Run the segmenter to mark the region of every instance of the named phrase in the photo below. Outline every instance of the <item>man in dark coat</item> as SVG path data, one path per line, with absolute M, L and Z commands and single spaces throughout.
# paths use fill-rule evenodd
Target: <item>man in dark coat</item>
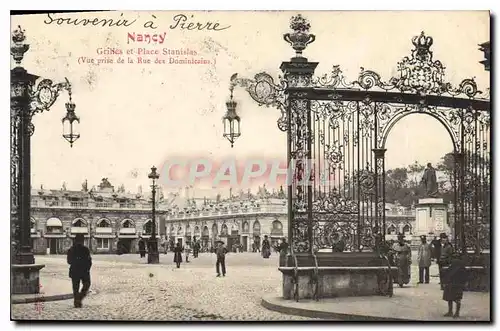
M 180 265 L 183 261 L 182 256 L 183 247 L 182 247 L 180 242 L 179 241 L 174 249 L 174 263 L 176 263 L 178 269 L 179 267 L 180 269 Z
M 222 270 L 222 274 L 225 278 L 226 273 L 225 256 L 226 255 L 228 251 L 225 246 L 223 242 L 219 242 L 218 246 L 215 251 L 217 258 L 216 265 L 216 269 L 217 277 L 220 277 L 220 266 Z
M 439 264 L 439 261 L 441 253 L 441 241 L 436 237 L 435 236 L 431 243 L 432 249 L 433 257 L 436 261 L 437 264 Z
M 146 246 L 145 242 L 143 238 L 140 238 L 139 243 L 138 241 L 138 245 L 140 256 L 141 258 L 145 257 L 146 253 Z
M 77 234 L 75 238 L 73 246 L 67 251 L 67 262 L 70 266 L 69 271 L 69 276 L 72 280 L 73 293 L 74 297 L 74 308 L 81 308 L 83 299 L 87 294 L 91 284 L 90 273 L 92 262 L 90 251 L 84 244 L 84 238 L 83 234 Z M 80 293 L 80 281 L 82 284 L 82 288 Z
M 451 262 L 453 252 L 453 248 L 451 244 L 448 240 L 448 235 L 447 237 L 446 233 L 441 233 L 440 236 L 442 244 L 441 252 L 439 260 L 439 273 L 440 279 L 441 289 L 443 289 L 443 267 L 448 266 Z
M 443 296 L 443 300 L 448 301 L 448 312 L 443 316 L 458 318 L 460 314 L 461 302 L 462 301 L 464 288 L 467 280 L 465 257 L 466 258 L 465 254 L 453 254 L 448 268 L 444 271 L 443 278 L 444 287 Z M 453 302 L 456 302 L 456 309 L 455 314 L 453 314 Z

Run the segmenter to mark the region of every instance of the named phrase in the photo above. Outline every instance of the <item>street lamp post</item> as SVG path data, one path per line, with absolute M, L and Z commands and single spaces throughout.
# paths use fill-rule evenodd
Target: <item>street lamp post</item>
M 30 139 L 35 130 L 31 119 L 35 114 L 48 111 L 55 102 L 62 90 L 68 90 L 69 100 L 66 104 L 67 113 L 63 120 L 63 137 L 70 142 L 71 146 L 80 136 L 75 128 L 80 119 L 75 115 L 75 106 L 71 98 L 71 85 L 67 79 L 62 83 L 54 84 L 50 79 L 43 79 L 36 85 L 37 80 L 41 77 L 28 73 L 21 65 L 24 55 L 29 49 L 29 44 L 24 43 L 26 38 L 23 29 L 19 26 L 12 34 L 11 54 L 16 64 L 11 71 L 11 187 L 11 221 L 15 228 L 14 239 L 16 247 L 13 257 L 11 271 L 12 294 L 22 294 L 39 293 L 39 271 L 44 265 L 35 264 L 30 234 L 31 184 Z
M 156 236 L 156 203 L 155 199 L 156 191 L 156 182 L 159 178 L 159 174 L 156 172 L 157 168 L 153 166 L 151 169 L 151 173 L 147 177 L 152 180 L 152 187 L 151 185 L 152 191 L 152 231 L 151 236 L 149 241 L 148 260 L 148 264 L 159 264 L 159 259 L 158 244 Z

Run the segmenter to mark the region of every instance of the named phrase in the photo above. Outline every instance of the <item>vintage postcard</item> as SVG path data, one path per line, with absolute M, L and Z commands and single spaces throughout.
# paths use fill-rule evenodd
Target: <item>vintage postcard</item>
M 182 321 L 451 321 L 491 321 L 490 299 L 491 191 L 490 17 L 488 11 L 190 11 L 95 11 L 79 12 L 11 13 L 10 141 L 11 217 L 11 320 Z

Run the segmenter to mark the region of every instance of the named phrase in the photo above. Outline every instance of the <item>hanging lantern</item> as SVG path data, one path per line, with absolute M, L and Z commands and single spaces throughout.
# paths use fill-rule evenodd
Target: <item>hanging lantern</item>
M 227 111 L 223 118 L 224 128 L 224 132 L 223 136 L 231 143 L 231 147 L 233 147 L 235 140 L 241 135 L 240 128 L 240 117 L 237 115 L 236 110 L 237 102 L 233 100 L 233 87 L 230 88 L 231 93 L 230 100 L 226 103 Z
M 76 105 L 72 101 L 71 92 L 71 88 L 68 89 L 69 95 L 69 102 L 65 104 L 67 112 L 66 116 L 62 119 L 63 129 L 63 137 L 69 142 L 71 147 L 76 140 L 80 137 L 79 128 L 78 128 L 80 121 L 78 117 L 76 116 L 75 111 Z

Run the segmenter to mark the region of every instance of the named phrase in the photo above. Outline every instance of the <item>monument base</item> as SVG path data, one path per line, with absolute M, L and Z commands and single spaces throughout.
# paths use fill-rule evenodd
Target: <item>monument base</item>
M 388 261 L 378 257 L 375 253 L 367 252 L 348 252 L 344 253 L 317 253 L 316 255 L 298 254 L 293 257 L 287 256 L 287 266 L 279 268 L 283 275 L 283 299 L 313 299 L 358 296 L 385 295 L 392 296 L 393 291 L 392 284 L 392 277 L 396 271 L 396 267 L 389 267 Z
M 40 280 L 39 273 L 41 269 L 45 267 L 45 265 L 39 264 L 14 264 L 11 268 L 11 286 L 12 294 L 38 294 L 40 291 Z
M 416 218 L 414 232 L 413 230 L 412 246 L 420 244 L 420 236 L 425 235 L 427 238 L 427 242 L 430 242 L 434 236 L 439 237 L 439 234 L 444 232 L 449 235 L 452 233 L 448 221 L 448 205 L 441 198 L 427 198 L 425 199 L 419 199 L 419 203 L 415 206 L 416 212 Z

